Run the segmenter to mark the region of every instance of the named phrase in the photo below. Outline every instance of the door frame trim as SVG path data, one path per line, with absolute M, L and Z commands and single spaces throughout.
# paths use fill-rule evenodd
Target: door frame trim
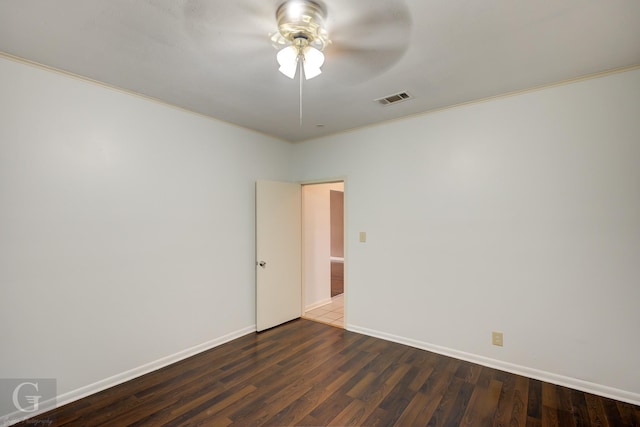
M 348 257 L 349 250 L 348 243 L 348 193 L 348 180 L 347 176 L 340 176 L 331 178 L 297 181 L 300 186 L 320 184 L 326 184 L 342 182 L 344 186 L 344 209 L 343 207 L 344 237 L 343 245 L 344 251 L 344 314 L 344 321 L 343 328 L 347 331 L 348 319 L 348 272 L 349 268 Z M 301 262 L 301 270 L 302 274 L 301 281 L 302 290 L 301 309 L 303 316 L 305 312 L 306 283 L 305 276 L 305 260 L 306 256 L 304 248 L 305 239 L 304 226 L 305 213 L 303 208 L 301 212 L 302 216 L 301 220 L 302 226 L 302 244 L 301 253 L 302 257 Z M 304 192 L 302 197 L 304 198 Z

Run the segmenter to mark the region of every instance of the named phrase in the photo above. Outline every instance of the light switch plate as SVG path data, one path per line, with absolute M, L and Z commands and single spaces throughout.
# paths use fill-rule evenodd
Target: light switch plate
M 359 241 L 364 243 L 365 241 L 366 243 L 366 232 L 360 232 L 359 235 Z

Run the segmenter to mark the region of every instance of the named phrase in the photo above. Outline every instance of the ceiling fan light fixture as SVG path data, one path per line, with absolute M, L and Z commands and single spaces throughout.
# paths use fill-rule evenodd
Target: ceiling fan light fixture
M 298 50 L 293 44 L 280 50 L 277 55 L 277 60 L 280 66 L 279 71 L 286 76 L 292 79 L 295 77 L 296 72 L 297 68 L 298 56 Z
M 311 79 L 321 74 L 321 67 L 324 62 L 324 55 L 321 51 L 329 43 L 328 34 L 324 26 L 324 21 L 326 17 L 326 10 L 321 3 L 311 0 L 288 0 L 281 4 L 277 10 L 276 15 L 280 40 L 272 35 L 272 41 L 282 40 L 282 43 L 291 43 L 288 47 L 280 50 L 277 55 L 277 59 L 280 66 L 279 71 L 290 78 L 294 79 L 299 63 L 303 66 L 305 79 Z
M 319 50 L 311 46 L 307 46 L 304 51 L 303 56 L 303 61 L 305 77 L 307 79 L 311 79 L 321 74 L 321 67 L 324 62 L 324 54 Z
M 316 77 L 322 73 L 321 69 L 319 68 L 307 66 L 305 63 L 304 68 L 304 72 L 305 80 L 308 80 Z
M 303 37 L 294 39 L 293 44 L 280 50 L 277 54 L 277 60 L 280 66 L 279 71 L 283 74 L 292 79 L 295 77 L 299 62 L 302 61 L 305 79 L 311 79 L 321 74 L 321 67 L 324 62 L 324 54 L 316 48 L 308 45 L 308 41 Z

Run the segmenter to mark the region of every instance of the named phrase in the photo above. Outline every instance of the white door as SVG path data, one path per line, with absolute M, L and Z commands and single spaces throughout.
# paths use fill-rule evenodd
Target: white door
M 292 183 L 267 181 L 257 181 L 256 186 L 256 321 L 257 330 L 261 331 L 300 317 L 302 313 L 301 258 L 301 185 Z

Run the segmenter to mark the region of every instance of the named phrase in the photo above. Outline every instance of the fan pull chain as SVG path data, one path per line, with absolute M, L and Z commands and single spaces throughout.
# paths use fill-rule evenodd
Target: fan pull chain
M 304 61 L 304 57 L 301 55 L 298 56 L 299 79 L 299 126 L 302 127 L 303 105 L 303 99 L 302 95 L 303 85 L 303 70 L 302 61 Z

